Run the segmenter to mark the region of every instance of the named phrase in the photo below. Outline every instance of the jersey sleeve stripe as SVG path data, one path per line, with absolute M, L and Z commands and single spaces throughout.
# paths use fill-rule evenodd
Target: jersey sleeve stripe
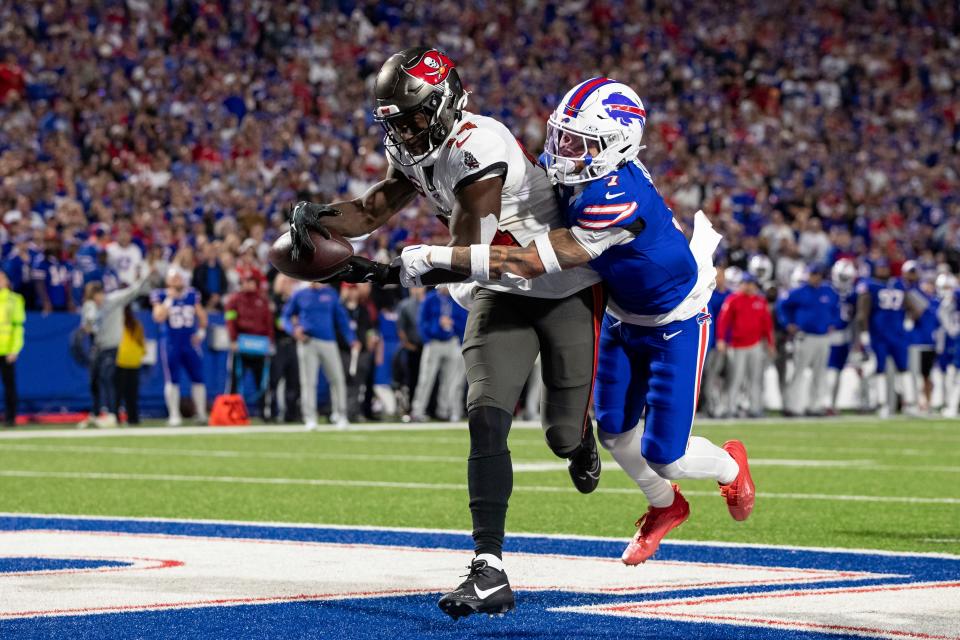
M 578 218 L 578 224 L 584 228 L 593 229 L 602 229 L 618 223 L 630 217 L 637 207 L 637 203 L 630 203 L 631 206 L 618 215 L 609 219 L 600 219 Z
M 610 205 L 588 206 L 578 215 L 578 221 L 582 222 L 584 221 L 593 223 L 618 221 L 630 216 L 636 210 L 638 206 L 636 202 L 631 202 L 618 205 Z

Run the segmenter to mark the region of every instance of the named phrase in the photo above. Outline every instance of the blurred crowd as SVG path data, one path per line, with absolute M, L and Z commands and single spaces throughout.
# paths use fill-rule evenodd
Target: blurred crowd
M 679 220 L 689 223 L 701 207 L 724 236 L 717 260 L 745 271 L 752 257 L 767 256 L 772 266 L 771 281 L 784 293 L 798 265 L 827 265 L 849 257 L 862 269 L 882 258 L 896 277 L 907 259 L 929 276 L 960 266 L 960 4 L 904 0 L 698 3 L 688 0 L 385 3 L 370 1 L 25 0 L 0 6 L 0 256 L 12 290 L 23 295 L 28 309 L 50 312 L 80 309 L 86 285 L 99 281 L 106 292 L 136 283 L 148 264 L 158 275 L 175 265 L 201 294 L 203 307 L 217 311 L 250 273 L 273 277 L 265 260 L 270 241 L 283 231 L 289 206 L 300 199 L 324 202 L 359 196 L 384 173 L 382 132 L 371 118 L 371 81 L 383 61 L 396 50 L 419 44 L 438 45 L 456 61 L 470 96 L 468 109 L 500 118 L 530 150 L 542 147 L 546 117 L 571 85 L 601 73 L 628 83 L 642 96 L 649 115 L 642 158 Z M 357 242 L 357 252 L 386 261 L 407 243 L 445 241 L 445 229 L 419 200 L 373 235 Z

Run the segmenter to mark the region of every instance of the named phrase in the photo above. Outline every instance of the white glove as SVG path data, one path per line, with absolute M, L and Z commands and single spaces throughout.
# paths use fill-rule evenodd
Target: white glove
M 435 268 L 444 268 L 449 269 L 452 256 L 452 248 L 427 245 L 413 245 L 403 249 L 400 257 L 401 261 L 400 282 L 405 287 L 422 286 L 421 276 Z

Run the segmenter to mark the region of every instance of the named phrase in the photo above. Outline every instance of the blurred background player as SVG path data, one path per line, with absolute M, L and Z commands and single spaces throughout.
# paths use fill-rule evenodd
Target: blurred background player
M 909 259 L 902 265 L 901 270 L 907 297 L 918 315 L 914 318 L 907 316 L 908 354 L 908 364 L 910 375 L 910 383 L 914 390 L 912 394 L 917 400 L 916 413 L 925 414 L 929 412 L 932 399 L 933 385 L 931 374 L 936 362 L 936 341 L 935 336 L 939 328 L 938 309 L 940 300 L 936 297 L 934 283 L 929 275 L 923 275 L 917 262 Z
M 823 267 L 819 265 L 810 266 L 807 282 L 791 290 L 779 303 L 778 312 L 783 326 L 794 341 L 793 362 L 793 371 L 785 399 L 784 416 L 822 415 L 824 411 L 821 404 L 824 394 L 824 384 L 830 352 L 830 334 L 837 327 L 839 315 L 839 297 L 830 285 L 823 281 Z M 804 385 L 807 368 L 811 371 L 810 385 Z
M 858 275 L 856 264 L 851 259 L 840 259 L 831 268 L 831 283 L 839 298 L 839 314 L 831 336 L 831 345 L 826 378 L 826 388 L 829 395 L 828 414 L 834 414 L 838 412 L 837 402 L 841 379 L 841 374 L 848 361 L 852 342 L 854 338 L 852 322 L 855 316 L 857 295 L 855 288 Z M 863 379 L 858 372 L 858 378 L 862 383 Z M 863 396 L 862 389 L 858 396 Z
M 191 385 L 191 395 L 195 409 L 195 417 L 198 423 L 205 424 L 207 420 L 206 391 L 203 378 L 203 360 L 200 348 L 206 335 L 207 315 L 201 304 L 199 294 L 194 288 L 187 287 L 184 273 L 177 267 L 170 267 L 167 272 L 165 289 L 155 290 L 151 295 L 154 321 L 161 325 L 160 357 L 165 379 L 164 395 L 168 411 L 168 426 L 179 426 L 182 422 L 180 403 L 180 390 L 181 372 L 185 374 Z
M 399 303 L 397 309 L 397 331 L 401 347 L 399 367 L 403 418 L 407 420 L 411 419 L 410 411 L 418 380 L 423 345 L 418 326 L 419 310 L 426 291 L 424 287 L 410 287 L 408 296 Z
M 763 386 L 763 375 L 769 358 L 775 357 L 772 316 L 766 299 L 760 292 L 755 277 L 744 273 L 739 289 L 731 294 L 722 305 L 717 324 L 717 352 L 727 354 L 729 371 L 723 417 L 737 417 L 740 412 L 740 399 L 746 382 L 747 417 L 761 417 L 764 411 Z
M 959 355 L 958 342 L 960 335 L 960 311 L 957 304 L 957 292 L 960 282 L 952 273 L 947 272 L 937 275 L 935 286 L 939 301 L 938 318 L 940 325 L 940 332 L 938 355 L 938 362 L 942 375 L 942 396 L 943 400 L 942 415 L 950 418 L 957 417 L 958 405 L 960 401 L 960 381 L 957 376 Z
M 257 401 L 249 414 L 261 417 L 265 416 L 269 384 L 269 356 L 274 344 L 275 330 L 270 302 L 256 273 L 246 272 L 242 278 L 242 289 L 227 298 L 224 317 L 230 340 L 230 356 L 228 360 L 228 393 L 243 393 L 243 374 L 248 371 L 253 375 Z M 249 336 L 257 337 L 252 341 L 242 340 L 250 345 L 241 345 L 240 340 Z M 263 344 L 263 338 L 268 342 Z
M 878 405 L 878 416 L 887 418 L 895 408 L 896 392 L 886 376 L 888 358 L 892 358 L 896 369 L 904 407 L 915 407 L 914 387 L 908 371 L 908 352 L 909 338 L 905 327 L 906 315 L 906 291 L 902 281 L 892 277 L 889 265 L 885 260 L 878 260 L 874 263 L 872 276 L 857 284 L 857 322 L 860 332 L 859 348 L 870 347 L 876 358 L 876 368 L 872 382 Z
M 307 430 L 314 430 L 318 427 L 317 418 L 317 400 L 318 372 L 321 368 L 329 385 L 331 409 L 330 422 L 338 428 L 346 428 L 350 425 L 347 416 L 347 392 L 345 372 L 337 340 L 339 332 L 355 350 L 359 345 L 356 335 L 350 325 L 350 321 L 335 289 L 324 283 L 314 282 L 296 289 L 283 311 L 283 327 L 296 340 L 299 369 L 301 412 Z
M 434 289 L 427 294 L 420 306 L 418 322 L 419 333 L 423 341 L 423 351 L 420 363 L 420 372 L 413 401 L 411 416 L 412 421 L 425 421 L 427 405 L 435 384 L 439 377 L 439 388 L 437 392 L 437 417 L 443 420 L 460 420 L 464 413 L 463 392 L 466 381 L 461 352 L 461 328 L 466 324 L 467 312 L 452 299 L 448 288 L 442 286 Z

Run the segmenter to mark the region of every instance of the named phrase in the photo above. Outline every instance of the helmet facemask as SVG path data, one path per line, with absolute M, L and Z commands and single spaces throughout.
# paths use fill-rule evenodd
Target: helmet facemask
M 573 122 L 561 123 L 553 116 L 548 122 L 548 129 L 545 143 L 546 169 L 552 182 L 567 185 L 581 184 L 600 178 L 621 166 L 624 161 L 617 148 L 623 146 L 624 138 L 620 130 L 602 133 L 580 130 L 572 126 Z

